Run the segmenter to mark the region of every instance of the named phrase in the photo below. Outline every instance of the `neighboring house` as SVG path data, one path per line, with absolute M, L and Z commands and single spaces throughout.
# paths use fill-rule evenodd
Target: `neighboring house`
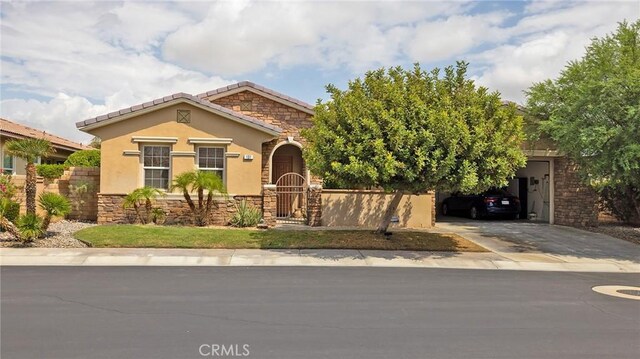
M 300 130 L 311 126 L 312 106 L 299 100 L 249 82 L 242 82 L 194 96 L 186 93 L 179 93 L 77 123 L 78 129 L 101 138 L 101 179 L 98 222 L 127 222 L 127 215 L 121 207 L 123 195 L 145 185 L 167 190 L 168 194 L 161 202 L 168 213 L 168 222 L 186 220 L 188 207 L 181 201 L 181 193 L 170 193 L 171 180 L 177 174 L 195 169 L 212 171 L 220 175 L 226 185 L 230 201 L 219 199 L 220 208 L 212 219 L 214 224 L 226 224 L 236 202 L 244 199 L 263 209 L 265 223 L 273 225 L 277 217 L 304 220 L 305 216 L 311 225 L 319 224 L 319 214 L 314 201 L 319 201 L 319 195 L 308 194 L 320 183 L 319 179 L 311 176 L 304 163 L 301 150 L 304 145 Z M 286 188 L 286 193 L 276 196 L 276 182 L 280 179 L 280 189 Z
M 54 164 L 63 163 L 69 155 L 79 150 L 86 149 L 89 147 L 54 135 L 1 118 L 0 119 L 0 157 L 2 160 L 2 165 L 1 172 L 19 175 L 24 175 L 25 171 L 26 163 L 23 159 L 7 155 L 4 150 L 6 143 L 11 140 L 29 138 L 40 138 L 50 141 L 56 152 L 49 157 L 40 159 L 38 163 L 43 163 Z

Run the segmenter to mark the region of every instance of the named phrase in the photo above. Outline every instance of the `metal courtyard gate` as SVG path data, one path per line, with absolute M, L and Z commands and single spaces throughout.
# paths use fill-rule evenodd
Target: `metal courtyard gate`
M 292 172 L 282 175 L 276 182 L 276 218 L 281 223 L 295 223 L 306 224 L 307 218 L 307 184 L 305 178 L 297 173 Z

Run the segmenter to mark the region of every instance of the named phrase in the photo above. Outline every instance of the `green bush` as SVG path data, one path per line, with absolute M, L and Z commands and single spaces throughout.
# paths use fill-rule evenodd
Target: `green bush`
M 257 208 L 248 204 L 245 199 L 238 205 L 236 205 L 236 211 L 230 221 L 233 226 L 240 227 L 252 227 L 257 225 L 260 221 L 262 217 L 261 211 Z
M 11 200 L 7 198 L 0 198 L 0 216 L 4 217 L 13 223 L 18 218 L 20 209 L 20 205 L 18 202 Z
M 43 219 L 35 214 L 26 214 L 19 217 L 16 223 L 17 228 L 19 229 L 21 235 L 21 239 L 25 242 L 29 242 L 41 236 L 43 232 L 42 227 Z
M 89 150 L 84 150 L 78 151 L 70 155 L 65 162 L 65 165 L 71 167 L 100 167 L 100 150 L 96 149 Z
M 38 175 L 46 179 L 51 180 L 58 178 L 60 178 L 63 174 L 66 166 L 61 164 L 41 164 L 36 166 L 36 171 Z

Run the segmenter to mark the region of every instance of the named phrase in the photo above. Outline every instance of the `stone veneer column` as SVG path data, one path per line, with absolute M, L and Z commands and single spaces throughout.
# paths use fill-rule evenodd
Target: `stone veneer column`
M 263 218 L 264 222 L 268 227 L 272 227 L 276 225 L 277 208 L 276 185 L 274 184 L 264 184 L 263 187 L 263 193 L 262 191 L 263 199 L 262 206 Z
M 554 169 L 554 220 L 555 224 L 578 227 L 591 226 L 597 226 L 598 220 L 597 195 L 594 190 L 583 184 L 579 178 L 577 165 L 565 157 L 555 158 Z
M 311 184 L 309 187 L 307 201 L 307 217 L 308 225 L 314 227 L 321 226 L 322 208 L 322 186 L 317 184 Z
M 436 216 L 437 212 L 436 205 L 436 195 L 435 191 L 429 191 L 428 194 L 430 194 L 432 198 L 431 215 L 431 227 L 435 227 L 436 223 Z

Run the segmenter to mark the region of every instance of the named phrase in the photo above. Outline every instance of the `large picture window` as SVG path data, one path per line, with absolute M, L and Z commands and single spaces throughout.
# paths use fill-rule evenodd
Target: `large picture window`
M 170 159 L 170 146 L 161 146 L 145 145 L 143 148 L 144 185 L 161 189 L 168 189 L 169 185 Z
M 221 179 L 224 179 L 224 148 L 220 147 L 198 147 L 198 168 L 201 170 L 211 171 L 219 175 Z

